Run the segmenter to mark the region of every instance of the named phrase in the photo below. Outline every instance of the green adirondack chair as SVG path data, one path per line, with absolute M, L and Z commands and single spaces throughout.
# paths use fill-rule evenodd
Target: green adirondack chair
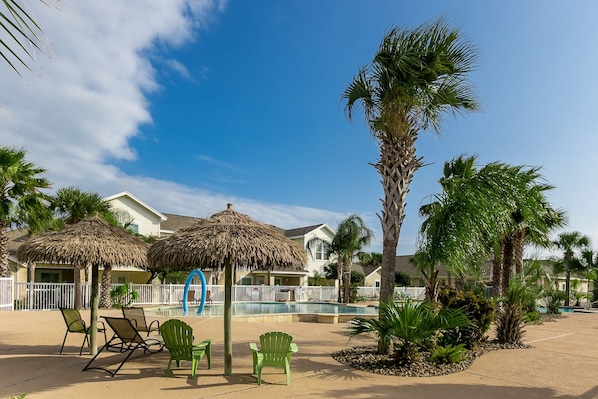
M 192 362 L 192 378 L 195 378 L 198 363 L 204 356 L 207 358 L 208 368 L 211 369 L 211 339 L 206 339 L 196 345 L 193 344 L 193 328 L 186 323 L 177 319 L 172 319 L 163 323 L 159 328 L 160 333 L 164 341 L 164 346 L 170 351 L 170 358 L 166 372 L 167 377 L 171 372 L 171 364 L 174 359 L 178 368 L 180 366 L 180 362 L 184 360 Z
M 287 385 L 290 385 L 290 364 L 291 354 L 297 352 L 298 348 L 296 344 L 292 342 L 293 337 L 288 333 L 277 331 L 264 333 L 260 338 L 260 346 L 259 350 L 255 343 L 250 343 L 249 346 L 253 354 L 253 373 L 258 375 L 258 384 L 261 384 L 263 367 L 282 367 L 286 375 Z

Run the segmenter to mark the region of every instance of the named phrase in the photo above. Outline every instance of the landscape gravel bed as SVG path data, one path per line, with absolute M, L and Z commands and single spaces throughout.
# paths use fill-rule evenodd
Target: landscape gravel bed
M 416 377 L 423 377 L 436 376 L 456 373 L 465 370 L 479 357 L 485 353 L 495 350 L 514 349 L 523 349 L 532 348 L 532 346 L 524 344 L 510 344 L 500 343 L 493 341 L 482 342 L 477 348 L 467 353 L 464 360 L 458 363 L 442 364 L 428 361 L 430 354 L 425 352 L 421 352 L 421 356 L 407 365 L 397 363 L 393 357 L 388 355 L 379 355 L 375 346 L 355 347 L 339 351 L 333 352 L 332 357 L 341 364 L 345 364 L 360 370 L 379 374 L 390 375 Z

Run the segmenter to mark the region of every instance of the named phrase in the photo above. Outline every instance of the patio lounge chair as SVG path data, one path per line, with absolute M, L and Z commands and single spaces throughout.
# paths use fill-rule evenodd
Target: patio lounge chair
M 188 290 L 187 297 L 187 303 L 197 303 L 198 301 L 195 297 L 195 290 Z M 181 303 L 184 301 L 182 300 L 178 301 Z
M 174 359 L 178 368 L 180 366 L 180 362 L 184 360 L 192 362 L 192 373 L 191 377 L 195 379 L 198 362 L 206 355 L 208 365 L 208 369 L 211 369 L 211 339 L 206 339 L 196 345 L 193 344 L 193 328 L 181 320 L 172 319 L 163 323 L 159 329 L 164 341 L 164 346 L 170 351 L 170 358 L 165 375 L 172 374 L 171 369 L 171 364 Z
M 79 310 L 74 308 L 60 308 L 63 317 L 67 327 L 60 351 L 62 353 L 68 333 L 75 333 L 84 334 L 84 338 L 80 350 L 80 357 L 85 343 L 90 344 L 89 336 L 90 334 L 90 327 L 87 327 L 85 321 L 81 317 Z M 103 332 L 104 336 L 104 340 L 106 343 L 106 330 L 103 322 L 99 320 L 97 328 L 98 332 Z
M 260 336 L 260 342 L 261 346 L 258 350 L 256 343 L 250 343 L 249 346 L 253 354 L 253 373 L 257 374 L 258 384 L 261 384 L 263 367 L 282 367 L 286 375 L 287 385 L 290 385 L 290 364 L 291 354 L 298 351 L 297 345 L 292 342 L 293 337 L 289 334 L 284 332 L 275 331 L 265 333 Z
M 139 332 L 146 332 L 148 337 L 152 331 L 158 331 L 160 326 L 159 320 L 153 320 L 148 327 L 146 320 L 143 307 L 123 307 L 122 309 L 123 317 L 128 318 Z
M 107 317 L 103 317 L 106 322 L 114 332 L 113 336 L 104 346 L 100 348 L 98 352 L 87 364 L 83 369 L 83 371 L 94 369 L 104 370 L 114 377 L 136 349 L 142 349 L 144 353 L 157 353 L 163 349 L 163 343 L 158 340 L 150 338 L 146 339 L 142 338 L 138 331 L 129 319 L 125 318 Z M 114 371 L 112 371 L 104 367 L 90 367 L 91 365 L 104 350 L 123 353 L 127 352 L 126 356 Z

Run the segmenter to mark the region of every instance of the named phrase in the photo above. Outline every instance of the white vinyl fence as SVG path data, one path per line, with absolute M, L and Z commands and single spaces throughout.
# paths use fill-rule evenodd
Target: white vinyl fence
M 13 283 L 12 279 L 0 280 L 0 284 L 4 284 L 4 280 L 8 280 L 6 285 L 0 285 L 0 302 L 5 305 L 0 310 L 46 310 L 57 309 L 61 307 L 74 307 L 74 283 Z M 237 302 L 250 301 L 270 302 L 279 301 L 336 301 L 336 287 L 313 287 L 249 285 L 234 285 L 232 289 L 232 299 Z M 133 305 L 177 305 L 182 302 L 184 290 L 184 284 L 130 284 L 131 289 L 138 292 L 138 298 L 133 301 Z M 209 285 L 205 287 L 210 293 L 210 298 L 213 303 L 224 302 L 224 286 L 218 285 Z M 82 308 L 90 308 L 90 284 L 83 284 L 82 289 Z M 189 288 L 196 300 L 200 300 L 202 285 L 190 285 Z M 113 284 L 113 288 L 119 284 Z
M 406 299 L 425 300 L 425 287 L 395 287 L 394 292 L 394 297 L 397 299 Z M 365 298 L 369 300 L 378 300 L 380 296 L 380 287 L 358 287 L 358 295 Z
M 14 281 L 12 277 L 4 277 L 0 279 L 0 311 L 12 311 L 14 308 Z

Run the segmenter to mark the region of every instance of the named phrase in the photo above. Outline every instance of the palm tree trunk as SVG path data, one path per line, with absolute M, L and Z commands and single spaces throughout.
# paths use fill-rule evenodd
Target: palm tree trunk
M 513 237 L 507 237 L 503 243 L 503 249 L 502 260 L 503 262 L 501 283 L 502 289 L 503 294 L 508 292 L 511 275 L 513 268 Z
M 349 261 L 346 266 L 343 274 L 344 280 L 343 285 L 344 283 L 344 288 L 343 301 L 345 304 L 350 303 L 351 295 L 351 262 Z
M 425 270 L 422 270 L 423 275 L 426 282 L 426 290 L 425 295 L 426 301 L 431 302 L 436 302 L 436 292 L 437 282 L 438 270 L 434 270 L 432 267 L 428 274 Z
M 566 274 L 565 289 L 566 295 L 564 304 L 565 306 L 569 306 L 570 304 L 570 282 L 571 272 L 569 268 L 567 266 Z
M 502 249 L 500 250 L 494 250 L 495 253 L 493 257 L 492 264 L 492 284 L 493 296 L 498 297 L 502 295 L 502 281 L 501 283 L 502 275 L 502 265 L 503 267 L 502 258 Z
M 421 165 L 421 158 L 416 157 L 415 141 L 417 137 L 417 131 L 406 131 L 391 137 L 385 135 L 380 138 L 380 159 L 374 166 L 380 175 L 384 193 L 382 214 L 378 216 L 380 220 L 383 233 L 383 252 L 381 270 L 381 277 L 380 300 L 385 301 L 392 300 L 394 295 L 394 288 L 396 253 L 401 228 L 405 215 L 406 197 L 415 172 Z
M 7 232 L 8 226 L 4 223 L 0 223 L 0 277 L 9 277 L 8 253 L 8 239 Z
M 417 137 L 417 131 L 402 131 L 395 136 L 385 135 L 380 136 L 380 159 L 374 166 L 380 175 L 384 194 L 382 202 L 382 214 L 378 216 L 380 220 L 383 233 L 383 249 L 381 271 L 380 302 L 392 301 L 394 297 L 394 288 L 396 261 L 396 252 L 401 228 L 405 215 L 406 198 L 414 173 L 421 165 L 421 159 L 416 157 L 415 141 Z M 378 352 L 382 354 L 389 353 L 389 343 L 378 340 Z M 380 313 L 384 311 L 381 305 Z M 381 313 L 378 319 L 382 319 Z
M 82 296 L 81 283 L 80 270 L 79 266 L 74 266 L 73 269 L 74 281 L 73 279 L 74 287 L 74 306 L 77 310 L 82 308 Z
M 521 229 L 515 234 L 514 249 L 514 261 L 515 273 L 519 274 L 523 268 L 524 256 L 524 250 L 527 237 L 525 229 Z
M 112 305 L 110 296 L 111 284 L 111 265 L 104 265 L 104 268 L 102 276 L 100 297 L 99 306 L 101 308 L 111 308 Z
M 342 295 L 343 289 L 342 291 L 343 283 L 343 271 L 344 269 L 342 261 L 339 258 L 337 268 L 338 292 L 338 296 L 337 301 L 338 303 L 342 303 Z
M 570 266 L 571 258 L 572 260 L 574 254 L 572 250 L 571 251 L 570 249 L 565 252 L 564 257 L 564 262 L 566 270 L 566 274 L 565 289 L 566 295 L 565 302 L 565 306 L 569 306 L 570 304 L 570 298 L 569 300 L 570 292 L 570 282 L 571 270 Z

